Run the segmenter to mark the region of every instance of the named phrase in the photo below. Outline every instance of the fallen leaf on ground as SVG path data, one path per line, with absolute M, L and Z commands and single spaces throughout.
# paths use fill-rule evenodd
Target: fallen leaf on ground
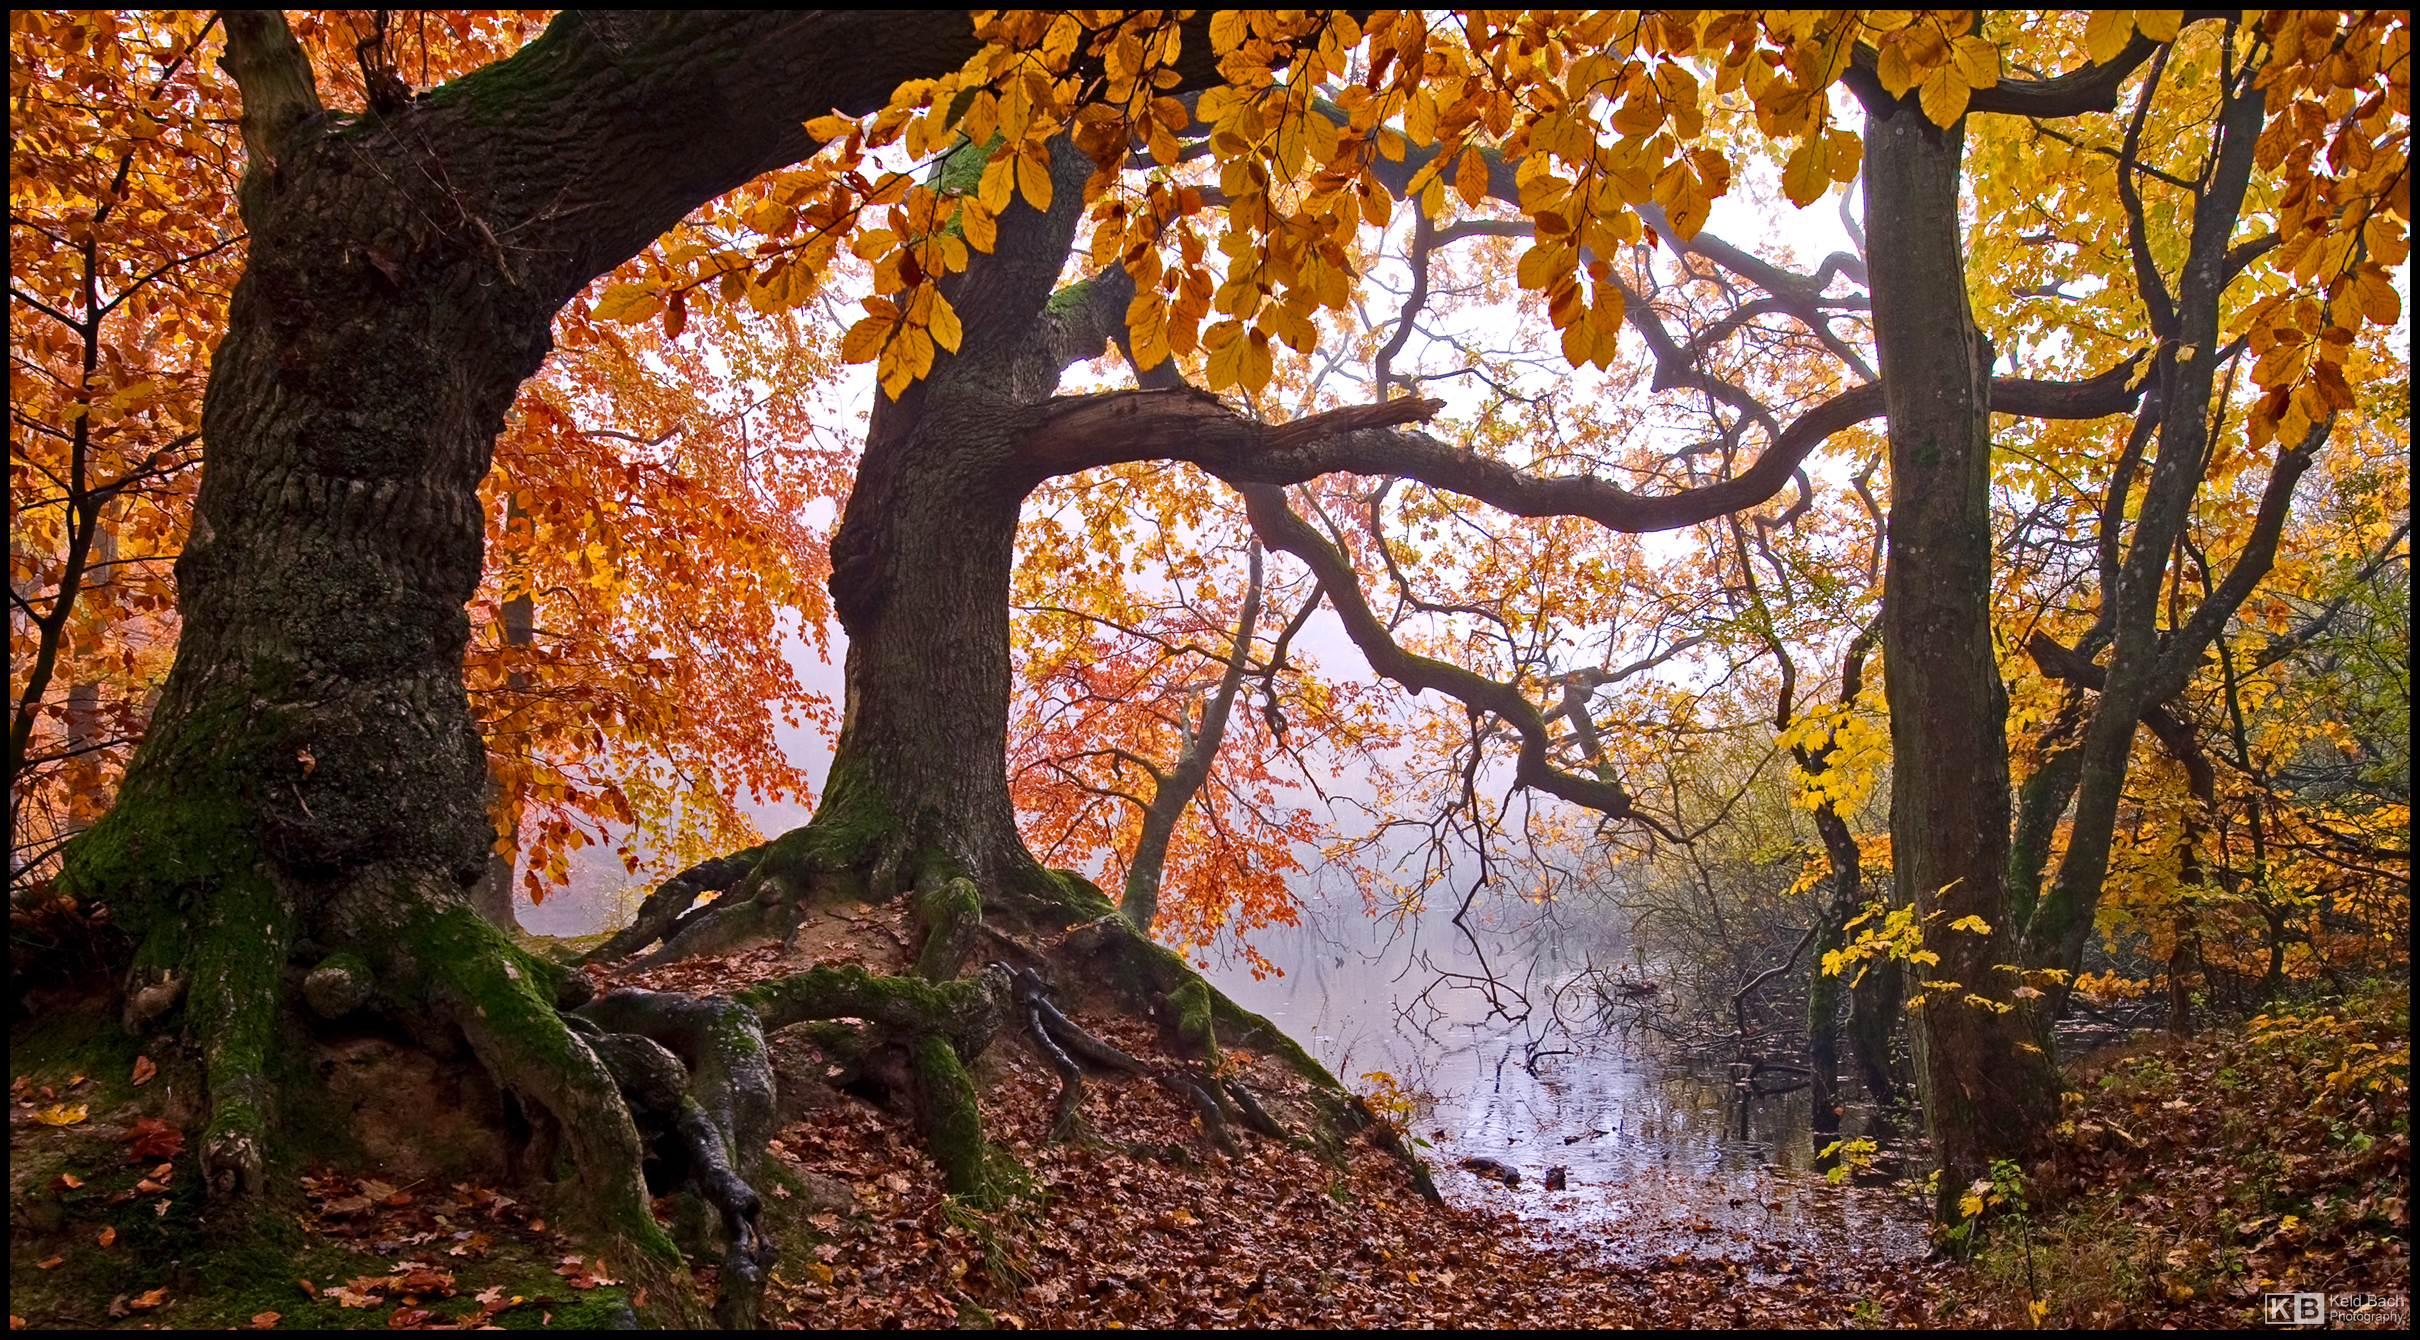
M 130 1144 L 130 1160 L 137 1162 L 155 1162 L 162 1159 L 172 1159 L 182 1152 L 185 1141 L 184 1133 L 168 1123 L 155 1118 L 141 1117 L 136 1120 L 130 1133 L 121 1139 Z
M 33 1114 L 33 1120 L 44 1125 L 62 1127 L 84 1123 L 88 1116 L 88 1104 L 55 1104 L 39 1110 Z

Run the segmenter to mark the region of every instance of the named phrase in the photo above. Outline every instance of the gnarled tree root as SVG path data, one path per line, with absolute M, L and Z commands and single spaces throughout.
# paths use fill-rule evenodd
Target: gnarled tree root
M 987 1208 L 1003 1203 L 1018 1179 L 1011 1159 L 983 1136 L 977 1094 L 965 1067 L 989 1045 L 1013 1008 L 1007 972 L 989 971 L 974 977 L 935 981 L 909 976 L 882 976 L 853 965 L 826 965 L 743 989 L 733 998 L 753 1011 L 765 1032 L 808 1021 L 861 1019 L 866 1025 L 851 1035 L 829 1030 L 822 1040 L 861 1058 L 878 1050 L 904 1053 L 917 1120 L 950 1193 Z
M 636 1284 L 650 1289 L 675 1324 L 701 1319 L 679 1250 L 653 1218 L 641 1170 L 646 1151 L 615 1075 L 560 1011 L 586 994 L 585 978 L 521 950 L 477 914 L 448 882 L 407 877 L 378 886 L 362 881 L 355 895 L 339 902 L 327 925 L 347 947 L 327 956 L 304 982 L 304 997 L 315 1013 L 331 1017 L 360 1006 L 374 1007 L 441 1057 L 454 1051 L 459 1040 L 532 1124 L 523 1170 L 537 1180 L 559 1180 L 554 1151 L 566 1152 L 576 1173 L 565 1188 L 570 1209 L 608 1239 L 613 1259 Z
M 671 941 L 719 906 L 720 899 L 701 908 L 692 906 L 702 893 L 727 893 L 757 867 L 766 846 L 760 845 L 697 863 L 663 882 L 643 901 L 632 922 L 586 955 L 583 962 L 614 964 L 658 942 Z
M 215 1197 L 251 1199 L 261 1195 L 273 1119 L 265 1068 L 277 1038 L 281 999 L 280 968 L 295 931 L 290 905 L 267 879 L 255 875 L 232 883 L 215 906 L 217 921 L 194 936 L 187 1009 L 189 1032 L 198 1043 L 210 1100 L 209 1123 L 201 1142 L 200 1163 L 206 1186 Z
M 1230 1154 L 1235 1150 L 1228 1121 L 1240 1118 L 1249 1130 L 1291 1144 L 1303 1143 L 1268 1114 L 1239 1077 L 1214 1077 L 1205 1064 L 1201 1075 L 1154 1067 L 1090 1033 L 1070 1019 L 1050 1000 L 1047 986 L 1034 970 L 994 963 L 992 969 L 1010 976 L 1028 1035 L 1061 1078 L 1051 1137 L 1059 1141 L 1073 1135 L 1082 1092 L 1082 1071 L 1074 1055 L 1099 1067 L 1146 1077 L 1195 1107 L 1205 1138 Z
M 693 997 L 623 988 L 605 994 L 573 1011 L 574 1026 L 598 1030 L 591 1043 L 628 1098 L 645 1113 L 660 1148 L 671 1144 L 687 1186 L 717 1212 L 725 1252 L 715 1318 L 728 1329 L 756 1326 L 764 1282 L 776 1253 L 759 1224 L 760 1200 L 755 1188 L 773 1122 L 774 1080 L 754 1013 L 725 996 Z
M 1333 1153 L 1339 1140 L 1364 1132 L 1405 1165 L 1424 1197 L 1442 1205 L 1429 1171 L 1389 1123 L 1382 1121 L 1308 1053 L 1267 1019 L 1241 1008 L 1192 970 L 1180 955 L 1150 940 L 1119 915 L 1106 915 L 1074 928 L 1050 952 L 1061 978 L 1097 984 L 1137 1004 L 1164 1012 L 1171 1031 L 1205 1069 L 1218 1066 L 1222 1037 L 1227 1045 L 1252 1045 L 1275 1056 L 1309 1083 L 1309 1097 L 1320 1115 L 1309 1142 Z M 1195 1086 L 1213 1108 L 1228 1099 L 1246 1127 L 1283 1139 L 1294 1139 L 1235 1076 Z

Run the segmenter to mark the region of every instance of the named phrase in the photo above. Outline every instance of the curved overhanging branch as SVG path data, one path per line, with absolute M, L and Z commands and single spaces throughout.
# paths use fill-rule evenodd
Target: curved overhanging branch
M 1256 532 L 1268 547 L 1290 553 L 1311 568 L 1354 642 L 1377 672 L 1415 692 L 1433 689 L 1508 723 L 1520 737 L 1515 784 L 1539 790 L 1614 818 L 1635 819 L 1668 838 L 1673 836 L 1651 817 L 1638 812 L 1619 782 L 1579 776 L 1553 767 L 1548 761 L 1549 729 L 1539 709 L 1514 685 L 1498 682 L 1464 668 L 1408 651 L 1395 641 L 1370 608 L 1348 561 L 1288 506 L 1281 487 L 1263 483 L 1235 483 Z
M 1809 409 L 1781 429 L 1753 465 L 1729 479 L 1668 494 L 1641 494 L 1595 475 L 1539 476 L 1403 426 L 1428 420 L 1444 407 L 1440 400 L 1403 398 L 1331 411 L 1285 424 L 1265 424 L 1239 413 L 1215 397 L 1189 388 L 1123 391 L 1057 398 L 1035 408 L 1022 436 L 1020 459 L 1037 479 L 1125 461 L 1185 460 L 1236 484 L 1296 484 L 1330 473 L 1409 477 L 1522 517 L 1575 516 L 1630 534 L 1680 528 L 1759 504 L 1786 486 L 1809 454 L 1830 436 L 1884 412 L 1879 381 L 1845 390 Z M 1999 377 L 1991 385 L 1991 410 L 2027 418 L 2085 419 L 2128 411 L 2137 397 L 2128 386 L 2137 355 L 2088 380 L 2068 382 Z
M 2063 75 L 2039 79 L 2000 79 L 1992 86 L 1970 94 L 1967 111 L 2054 118 L 2115 110 L 2119 93 L 2127 78 L 2162 46 L 2138 31 L 2111 61 L 2089 64 Z M 1850 65 L 1840 76 L 1868 109 L 1885 107 L 1893 101 L 1876 74 L 1880 53 L 1870 44 L 1858 43 L 1852 48 Z M 2188 14 L 2188 21 L 2219 16 L 2215 11 Z

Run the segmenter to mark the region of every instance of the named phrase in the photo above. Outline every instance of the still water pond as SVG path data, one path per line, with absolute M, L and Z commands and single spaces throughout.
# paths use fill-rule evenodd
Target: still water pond
M 1681 1255 L 1743 1259 L 1753 1250 L 1912 1260 L 1926 1251 L 1922 1220 L 1907 1196 L 1883 1187 L 1834 1186 L 1815 1170 L 1806 1091 L 1753 1100 L 1742 1114 L 1725 1072 L 1680 1064 L 1645 1030 L 1598 1022 L 1593 995 L 1565 989 L 1556 1027 L 1555 993 L 1589 965 L 1621 962 L 1619 946 L 1535 927 L 1466 937 L 1439 916 L 1398 932 L 1355 915 L 1307 916 L 1305 926 L 1254 933 L 1253 942 L 1285 975 L 1256 981 L 1241 965 L 1213 966 L 1209 976 L 1238 1002 L 1277 1021 L 1350 1085 L 1367 1090 L 1366 1072 L 1385 1071 L 1419 1102 L 1413 1122 L 1448 1199 L 1512 1210 L 1550 1235 L 1584 1242 L 1629 1263 Z M 1458 1167 L 1476 1156 L 1519 1171 L 1516 1189 Z M 1545 1190 L 1548 1168 L 1568 1168 L 1568 1190 Z M 1846 1134 L 1858 1133 L 1860 1112 L 1852 1107 Z M 1488 967 L 1502 987 L 1485 988 Z

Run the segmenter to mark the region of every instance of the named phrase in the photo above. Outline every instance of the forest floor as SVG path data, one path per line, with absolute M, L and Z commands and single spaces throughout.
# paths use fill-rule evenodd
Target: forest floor
M 988 1215 L 946 1197 L 908 1117 L 816 1081 L 814 1055 L 776 1033 L 770 1044 L 784 1083 L 766 1221 L 781 1254 L 766 1295 L 765 1320 L 780 1327 L 1593 1327 L 2120 1326 L 2205 1328 L 2255 1325 L 2264 1288 L 2406 1296 L 2409 1278 L 2408 986 L 2185 1039 L 2143 1044 L 2078 1065 L 2056 1152 L 2004 1195 L 1974 1261 L 1914 1265 L 1802 1243 L 1734 1242 L 1729 1253 L 1618 1263 L 1585 1237 L 1544 1237 L 1518 1190 L 1479 1204 L 1430 1205 L 1398 1158 L 1360 1137 L 1339 1163 L 1238 1129 L 1232 1153 L 1214 1147 L 1189 1109 L 1148 1080 L 1089 1080 L 1077 1140 L 1047 1139 L 1057 1079 L 1026 1045 L 1003 1036 L 978 1066 L 989 1133 L 1032 1171 L 1031 1195 Z M 17 1066 L 12 1036 L 11 1326 L 437 1329 L 611 1324 L 627 1307 L 610 1263 L 581 1256 L 536 1210 L 475 1181 L 403 1183 L 378 1166 L 309 1168 L 279 1193 L 295 1227 L 275 1253 L 215 1253 L 173 1100 L 143 1085 L 145 1061 L 84 1048 L 75 1066 Z M 887 909 L 860 909 L 778 948 L 680 963 L 618 980 L 663 990 L 717 991 L 838 957 L 893 971 L 907 941 Z M 1078 1022 L 1150 1062 L 1173 1063 L 1151 1023 L 1075 1010 Z M 1303 1111 L 1299 1082 L 1267 1055 L 1229 1052 L 1281 1117 Z

